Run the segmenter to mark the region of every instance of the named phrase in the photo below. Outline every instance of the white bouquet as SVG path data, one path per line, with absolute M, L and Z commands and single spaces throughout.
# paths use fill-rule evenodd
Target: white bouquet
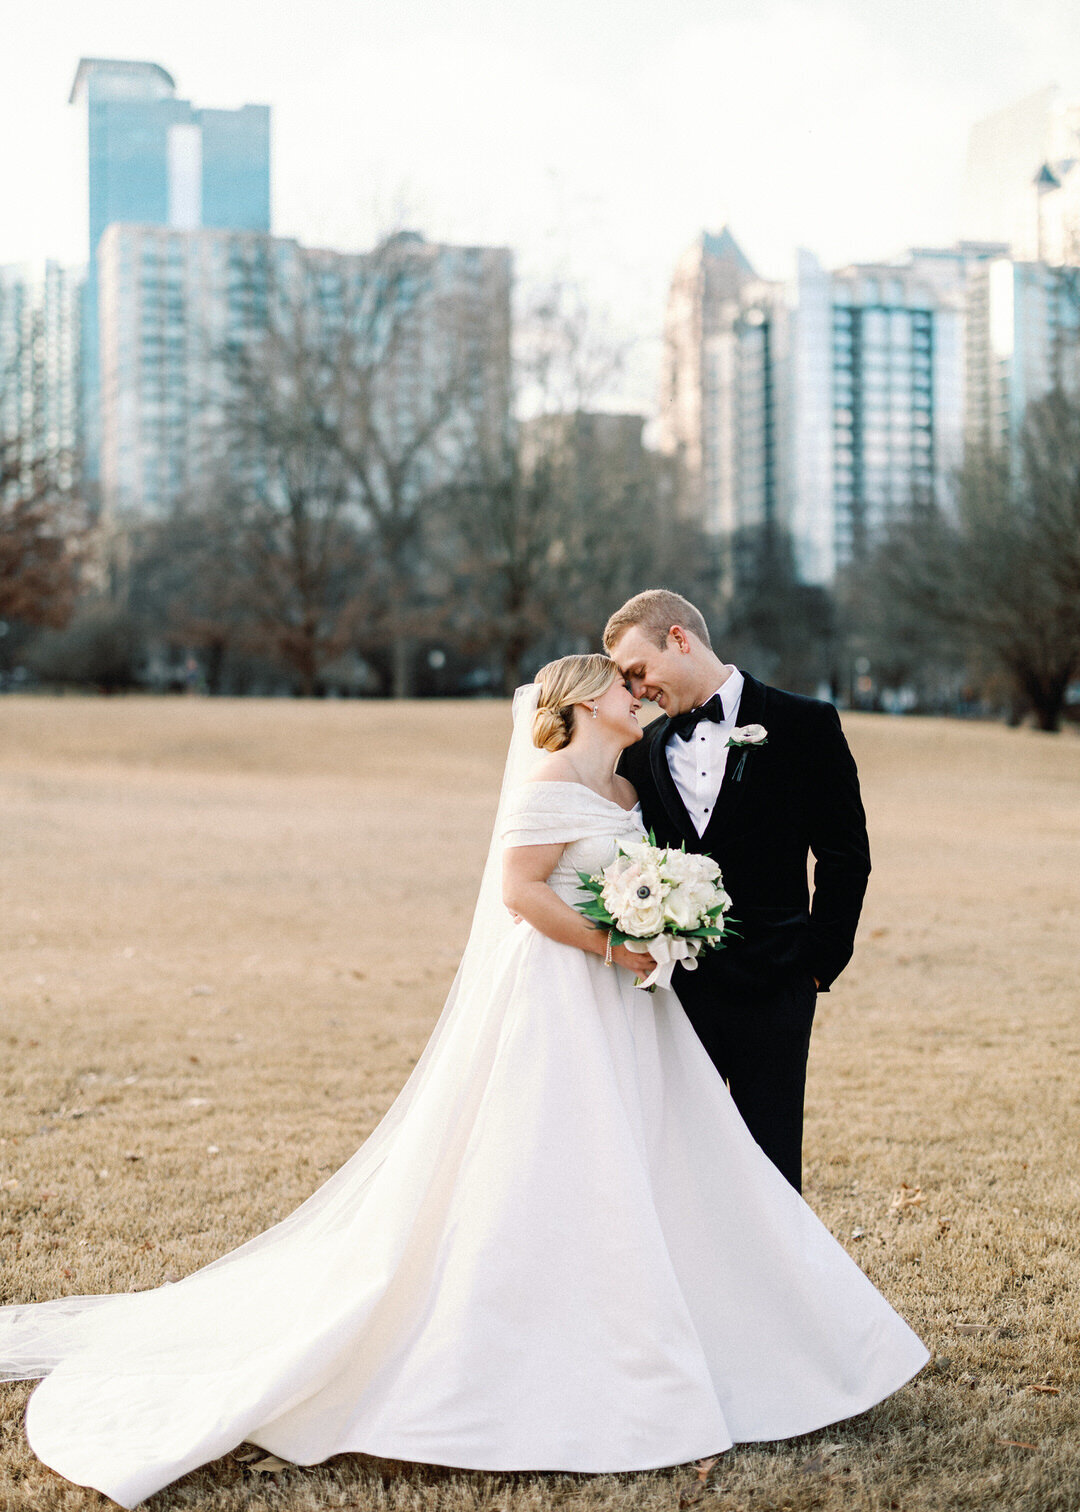
M 578 872 L 582 887 L 590 895 L 578 910 L 599 927 L 609 931 L 611 945 L 626 944 L 630 950 L 653 955 L 658 968 L 637 985 L 653 990 L 658 985 L 669 987 L 675 965 L 681 962 L 686 970 L 696 969 L 698 956 L 704 948 L 723 948 L 737 933 L 729 913 L 733 902 L 723 887 L 720 867 L 710 856 L 657 845 L 652 831 L 647 840 L 623 844 L 616 859 L 596 875 Z

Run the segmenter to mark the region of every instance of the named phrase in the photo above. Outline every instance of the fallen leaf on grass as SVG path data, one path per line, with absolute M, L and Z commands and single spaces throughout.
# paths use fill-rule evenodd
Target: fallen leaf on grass
M 707 1488 L 709 1476 L 719 1460 L 719 1455 L 695 1461 L 697 1476 L 696 1481 L 681 1491 L 678 1505 L 681 1510 L 692 1506 L 702 1499 Z
M 1057 1396 L 1060 1392 L 1060 1388 L 1055 1386 L 1040 1384 L 1030 1384 L 1025 1388 L 1031 1392 Z
M 823 1455 L 819 1453 L 802 1462 L 798 1467 L 801 1472 L 807 1474 L 822 1474 L 826 1469 L 827 1461 Z
M 276 1473 L 287 1468 L 294 1468 L 291 1463 L 271 1454 L 262 1459 L 250 1462 L 250 1468 L 261 1473 Z
M 262 1449 L 250 1447 L 241 1446 L 233 1451 L 231 1457 L 236 1461 L 242 1463 L 249 1463 L 259 1458 L 263 1453 Z
M 995 1439 L 994 1442 L 999 1445 L 1006 1447 L 1014 1447 L 1029 1450 L 1038 1450 L 1039 1445 L 1024 1441 L 1018 1441 L 999 1439 Z
M 825 1473 L 831 1461 L 842 1452 L 842 1446 L 834 1444 L 821 1447 L 812 1455 L 800 1463 L 798 1467 L 801 1473 L 821 1475 Z
M 913 1187 L 902 1181 L 890 1205 L 891 1211 L 898 1212 L 924 1204 L 926 1200 L 921 1188 L 917 1186 Z

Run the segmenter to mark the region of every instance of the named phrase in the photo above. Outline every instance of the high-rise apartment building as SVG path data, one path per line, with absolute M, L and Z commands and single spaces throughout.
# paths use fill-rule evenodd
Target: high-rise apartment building
M 727 227 L 718 234 L 703 233 L 679 260 L 672 280 L 666 315 L 657 444 L 660 451 L 675 460 L 678 476 L 677 507 L 684 516 L 701 522 L 708 531 L 725 534 L 772 521 L 782 514 L 784 384 L 786 380 L 787 314 L 783 287 L 759 279 Z
M 368 254 L 352 254 L 301 247 L 296 241 L 250 232 L 114 224 L 103 233 L 99 258 L 103 440 L 102 483 L 105 512 L 117 523 L 162 512 L 220 478 L 227 448 L 226 408 L 235 400 L 228 352 L 264 341 L 268 330 L 304 330 L 307 349 L 339 358 L 343 347 L 355 376 L 367 363 L 373 376 L 372 416 L 388 456 L 397 454 L 439 416 L 437 443 L 423 448 L 411 472 L 415 486 L 434 486 L 452 476 L 459 452 L 479 439 L 492 449 L 507 445 L 510 401 L 510 254 L 505 249 L 438 245 L 406 232 Z
M 1016 261 L 1002 254 L 972 269 L 967 288 L 965 436 L 969 444 L 1001 449 L 1015 440 L 1023 424 L 1028 405 L 1056 387 L 1080 395 L 1080 268 Z
M 79 477 L 81 444 L 79 395 L 78 388 L 82 269 L 70 269 L 50 261 L 39 267 L 0 267 L 0 439 L 19 456 L 21 467 L 61 489 L 70 490 Z
M 108 226 L 118 223 L 164 226 L 187 231 L 202 227 L 268 232 L 270 228 L 270 115 L 268 106 L 247 105 L 237 110 L 196 109 L 189 101 L 177 98 L 173 79 L 161 66 L 149 62 L 84 58 L 79 64 L 69 100 L 86 108 L 89 164 L 89 258 L 84 305 L 82 349 L 86 468 L 91 483 L 98 478 L 100 439 L 99 386 L 100 381 L 98 256 L 101 239 Z
M 702 236 L 679 262 L 669 298 L 658 441 L 661 450 L 679 459 L 684 509 L 711 531 L 735 540 L 766 527 L 790 531 L 799 575 L 808 583 L 828 584 L 841 566 L 863 552 L 898 510 L 943 497 L 962 448 L 964 365 L 963 332 L 966 261 L 977 249 L 940 256 L 930 251 L 913 254 L 907 262 L 826 271 L 809 253 L 801 252 L 794 286 L 759 279 L 727 229 L 718 236 Z
M 792 345 L 794 437 L 789 522 L 801 576 L 809 583 L 829 583 L 839 568 L 861 554 L 896 514 L 917 505 L 947 501 L 950 475 L 962 456 L 964 401 L 964 303 L 962 290 L 936 268 L 929 277 L 915 257 L 903 264 L 859 265 L 828 273 L 808 252 L 800 253 Z

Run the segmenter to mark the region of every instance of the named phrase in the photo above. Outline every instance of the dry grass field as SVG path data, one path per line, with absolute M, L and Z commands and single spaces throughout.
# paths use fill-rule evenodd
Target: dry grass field
M 6 698 L 0 701 L 0 892 L 4 955 L 0 1036 L 0 1257 L 3 1301 L 152 1286 L 189 1272 L 283 1216 L 351 1153 L 379 1118 L 419 1052 L 455 968 L 486 843 L 509 723 L 505 704 L 405 705 Z M 993 1507 L 1013 1512 L 1076 1512 L 1080 1505 L 1080 1051 L 1080 740 L 1001 728 L 860 716 L 846 721 L 863 776 L 876 863 L 854 964 L 820 1005 L 812 1052 L 807 1126 L 808 1200 L 936 1353 L 924 1375 L 875 1411 L 802 1440 L 737 1448 L 714 1471 L 699 1504 L 708 1512 L 944 1512 Z M 597 1477 L 471 1475 L 344 1456 L 319 1467 L 262 1475 L 228 1456 L 152 1498 L 149 1511 L 539 1512 L 674 1509 L 693 1472 Z M 0 1386 L 0 1509 L 78 1512 L 111 1504 L 47 1472 L 27 1450 L 20 1421 L 31 1384 Z M 438 902 L 407 937 L 397 922 L 411 907 L 433 864 Z

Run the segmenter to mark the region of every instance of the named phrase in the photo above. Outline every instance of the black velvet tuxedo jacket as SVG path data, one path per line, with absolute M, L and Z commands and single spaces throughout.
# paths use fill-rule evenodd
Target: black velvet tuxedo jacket
M 705 951 L 692 975 L 676 970 L 674 987 L 692 984 L 695 999 L 705 992 L 733 1002 L 781 988 L 799 976 L 813 975 L 826 991 L 849 960 L 870 869 L 869 845 L 855 764 L 833 705 L 769 687 L 745 673 L 737 723 L 764 725 L 768 743 L 746 749 L 740 780 L 735 775 L 743 750 L 729 749 L 723 784 L 708 827 L 699 838 L 670 773 L 665 752 L 671 722 L 664 716 L 646 726 L 642 740 L 624 752 L 618 767 L 638 791 L 646 828 L 654 830 L 658 843 L 710 854 L 718 863 L 743 937 L 723 949 Z M 815 858 L 812 908 L 807 876 L 808 852 Z

